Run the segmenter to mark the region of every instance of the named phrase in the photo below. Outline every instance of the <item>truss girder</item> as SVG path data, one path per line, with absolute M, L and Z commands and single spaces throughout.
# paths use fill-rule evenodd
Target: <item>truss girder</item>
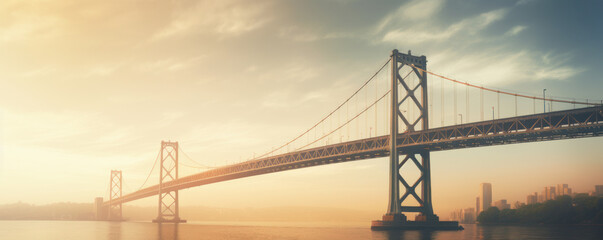
M 458 125 L 400 134 L 397 139 L 397 150 L 399 154 L 405 154 L 413 151 L 422 150 L 437 151 L 463 148 L 542 141 L 600 136 L 603 132 L 603 107 L 591 107 L 585 108 L 524 116 Z M 173 181 L 163 183 L 162 187 L 167 191 L 183 189 L 218 182 L 281 171 L 373 158 L 385 157 L 389 155 L 389 135 L 318 147 L 264 158 L 221 167 L 185 177 L 181 177 Z M 109 200 L 103 205 L 119 204 L 151 196 L 157 195 L 159 186 L 155 185 L 113 200 L 112 204 Z

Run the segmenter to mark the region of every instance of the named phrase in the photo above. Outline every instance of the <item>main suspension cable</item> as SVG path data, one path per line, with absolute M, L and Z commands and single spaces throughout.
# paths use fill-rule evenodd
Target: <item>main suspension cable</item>
M 145 180 L 138 190 L 138 191 L 142 189 L 148 180 L 152 173 L 160 157 L 161 153 L 161 151 L 159 151 L 156 158 L 152 168 L 148 175 L 147 176 Z
M 357 90 L 348 98 L 341 104 L 326 116 L 310 128 L 299 135 L 288 142 L 282 145 L 281 146 L 259 156 L 254 158 L 255 159 L 261 158 L 269 155 L 282 149 L 286 147 L 290 144 L 302 137 L 322 123 L 331 116 L 343 106 L 347 103 L 355 96 L 369 83 L 384 69 L 391 60 L 392 59 L 388 59 L 379 69 L 375 74 L 371 77 Z
M 305 148 L 325 138 L 330 135 L 339 130 L 350 123 L 357 118 L 367 111 L 375 105 L 389 94 L 390 94 L 391 90 L 391 89 L 375 101 L 370 105 L 367 106 L 367 107 L 352 118 L 347 121 L 333 130 L 319 138 L 303 146 L 296 149 L 295 151 L 297 151 Z M 402 78 L 402 82 L 403 81 L 412 73 L 414 72 L 410 71 L 409 72 L 409 73 Z M 400 85 L 400 82 L 398 81 L 397 85 Z
M 457 83 L 476 88 L 492 92 L 506 94 L 504 95 L 517 96 L 537 100 L 541 100 L 545 101 L 565 103 L 574 104 L 591 105 L 596 106 L 602 105 L 602 104 L 591 102 L 584 102 L 564 100 L 549 98 L 538 97 L 504 91 L 483 87 L 460 81 L 443 76 L 417 67 L 413 64 L 411 64 L 412 67 L 418 70 L 438 77 L 444 79 Z
M 339 130 L 360 116 L 364 113 L 371 108 L 381 100 L 387 96 L 391 91 L 392 90 L 388 90 L 385 94 L 368 106 L 363 110 L 352 118 L 347 121 L 343 124 L 328 133 L 317 139 L 311 142 L 310 143 L 296 149 L 295 151 L 297 151 L 309 146 L 327 137 L 333 133 Z
M 179 146 L 179 151 L 184 154 L 185 157 L 190 161 L 198 165 L 199 167 L 192 166 L 184 164 L 182 164 L 180 161 L 179 164 L 181 164 L 188 167 L 197 168 L 199 168 L 212 169 L 217 167 L 213 167 L 203 164 L 202 164 L 194 160 Z

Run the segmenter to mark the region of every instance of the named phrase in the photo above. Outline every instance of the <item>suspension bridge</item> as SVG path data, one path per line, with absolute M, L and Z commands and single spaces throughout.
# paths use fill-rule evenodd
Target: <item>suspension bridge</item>
M 603 131 L 603 101 L 546 96 L 546 92 L 541 96 L 483 86 L 479 84 L 465 82 L 428 71 L 426 57 L 402 53 L 394 50 L 385 63 L 349 97 L 314 125 L 285 143 L 249 160 L 214 168 L 209 168 L 195 161 L 197 166 L 186 165 L 178 160 L 182 149 L 177 142 L 162 142 L 159 153 L 147 180 L 158 162 L 159 184 L 144 187 L 147 181 L 137 190 L 126 194 L 122 192 L 123 179 L 121 171 L 112 170 L 110 176 L 109 199 L 96 198 L 95 203 L 98 220 L 122 220 L 122 205 L 128 202 L 158 195 L 158 215 L 154 222 L 185 222 L 180 218 L 178 191 L 184 189 L 246 177 L 309 167 L 389 156 L 389 204 L 382 220 L 373 221 L 372 229 L 406 228 L 459 229 L 458 222 L 440 221 L 438 216 L 433 212 L 431 194 L 430 152 L 464 148 L 590 137 L 600 136 Z M 179 166 L 202 168 L 200 172 L 185 176 L 179 176 Z M 402 168 L 409 165 L 413 166 L 419 178 L 410 180 Z M 413 221 L 406 218 L 408 213 L 418 213 Z

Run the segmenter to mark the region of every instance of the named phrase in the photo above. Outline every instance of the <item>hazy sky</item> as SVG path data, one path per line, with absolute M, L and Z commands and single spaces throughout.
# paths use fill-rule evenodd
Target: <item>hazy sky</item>
M 113 1 L 5 0 L 0 2 L 0 192 L 0 204 L 21 201 L 40 204 L 62 201 L 91 202 L 95 196 L 106 196 L 111 168 L 123 170 L 126 191 L 137 190 L 149 172 L 162 140 L 175 140 L 196 161 L 215 166 L 244 160 L 282 143 L 311 126 L 339 104 L 376 71 L 394 48 L 427 56 L 430 70 L 465 81 L 540 95 L 545 87 L 549 95 L 602 100 L 603 6 L 599 1 L 353 1 Z M 591 191 L 595 184 L 603 184 L 603 137 L 439 152 L 432 154 L 433 198 L 435 211 L 446 219 L 451 209 L 473 207 L 480 182 L 493 183 L 494 200 L 525 201 L 525 195 L 557 183 L 567 183 L 578 192 Z M 181 191 L 181 204 L 223 207 L 316 206 L 360 209 L 374 212 L 376 220 L 385 211 L 387 200 L 387 159 L 383 158 L 285 172 L 215 184 Z M 148 205 L 156 204 L 156 197 L 132 203 Z M 181 169 L 183 175 L 198 171 Z

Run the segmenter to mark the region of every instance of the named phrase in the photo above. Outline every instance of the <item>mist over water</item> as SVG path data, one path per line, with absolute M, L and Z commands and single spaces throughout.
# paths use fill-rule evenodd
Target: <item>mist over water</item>
M 320 224 L 280 224 L 269 226 L 274 223 L 251 222 L 230 224 L 225 222 L 219 223 L 165 224 L 161 225 L 145 222 L 48 221 L 0 221 L 0 239 L 44 240 L 82 240 L 87 239 L 106 240 L 174 240 L 211 239 L 222 239 L 226 240 L 243 239 L 249 240 L 258 239 L 313 239 L 351 240 L 358 239 L 392 240 L 397 239 L 428 239 L 432 240 L 455 239 L 546 239 L 559 240 L 574 239 L 578 240 L 603 239 L 603 226 L 479 226 L 471 224 L 464 225 L 465 231 L 371 231 L 369 226 L 351 225 L 337 226 L 333 224 L 321 227 Z

